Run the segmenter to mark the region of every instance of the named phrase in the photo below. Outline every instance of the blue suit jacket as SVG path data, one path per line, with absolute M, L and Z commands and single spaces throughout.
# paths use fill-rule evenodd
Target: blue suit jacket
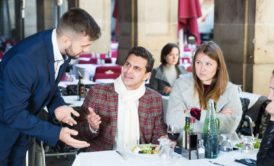
M 55 108 L 65 104 L 64 100 L 63 100 L 57 87 L 57 83 L 54 76 L 54 61 L 53 48 L 51 38 L 52 30 L 40 32 L 25 39 L 19 43 L 5 54 L 0 67 L 0 130 L 2 134 L 0 134 L 0 150 L 8 150 L 14 145 L 16 140 L 18 141 L 18 137 L 24 135 L 30 135 L 42 140 L 53 146 L 58 141 L 61 128 L 46 121 L 42 121 L 36 116 L 43 107 L 47 106 L 50 115 L 53 116 Z M 49 94 L 53 91 L 52 95 Z

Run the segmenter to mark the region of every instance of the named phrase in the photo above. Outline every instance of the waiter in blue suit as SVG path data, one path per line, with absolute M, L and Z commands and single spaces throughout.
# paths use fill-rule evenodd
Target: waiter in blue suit
M 90 47 L 93 41 L 97 40 L 101 36 L 100 28 L 92 17 L 84 10 L 77 8 L 73 8 L 66 12 L 62 17 L 56 29 L 40 32 L 25 39 L 20 42 L 5 54 L 0 67 L 0 161 L 0 165 L 16 166 L 23 165 L 31 136 L 32 136 L 44 141 L 50 145 L 55 145 L 59 140 L 75 148 L 82 148 L 90 146 L 87 142 L 75 139 L 71 136 L 79 134 L 75 131 L 66 127 L 61 127 L 40 119 L 36 116 L 42 108 L 46 107 L 50 116 L 54 117 L 58 120 L 71 126 L 77 124 L 72 115 L 79 116 L 77 112 L 70 107 L 66 106 L 57 85 L 70 59 L 78 58 L 83 52 L 90 52 Z

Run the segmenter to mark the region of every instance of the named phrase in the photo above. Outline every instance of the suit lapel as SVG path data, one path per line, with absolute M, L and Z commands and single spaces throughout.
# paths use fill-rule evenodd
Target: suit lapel
M 55 83 L 55 77 L 54 66 L 54 62 L 49 62 L 48 65 L 49 73 L 49 77 L 50 87 L 53 87 Z
M 46 56 L 47 54 L 48 63 L 48 67 L 49 77 L 50 87 L 53 87 L 55 82 L 54 71 L 54 55 L 53 51 L 52 38 L 51 39 L 52 34 L 52 30 L 49 30 L 48 33 L 48 35 L 45 35 L 44 40 L 44 42 L 47 48 L 47 50 L 46 48 L 47 52 Z
M 69 58 L 66 60 L 65 61 L 63 65 L 62 64 L 59 70 L 59 72 L 56 80 L 54 82 L 55 77 L 54 72 L 53 70 L 53 76 L 50 76 L 51 80 L 53 77 L 53 86 L 51 86 L 51 90 L 48 96 L 48 100 L 52 100 L 51 99 L 55 92 L 58 87 L 58 84 L 65 70 L 71 59 Z
M 71 59 L 69 57 L 68 59 L 64 61 L 64 62 L 60 67 L 57 78 L 56 79 L 55 84 L 57 85 L 61 79 L 63 74 L 64 74 L 65 71 Z

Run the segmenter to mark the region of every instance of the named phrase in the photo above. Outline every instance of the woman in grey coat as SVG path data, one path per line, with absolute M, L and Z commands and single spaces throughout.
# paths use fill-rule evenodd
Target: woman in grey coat
M 152 73 L 151 77 L 149 81 L 149 87 L 159 92 L 160 94 L 165 95 L 169 95 L 172 89 L 172 86 L 177 78 L 179 77 L 179 75 L 187 73 L 185 69 L 184 68 L 179 66 L 179 56 L 180 54 L 178 45 L 174 43 L 168 43 L 162 48 L 161 53 L 161 65 L 157 68 L 152 71 Z
M 229 82 L 229 78 L 223 54 L 219 46 L 211 41 L 201 44 L 196 51 L 193 60 L 193 68 L 192 74 L 184 75 L 176 80 L 169 98 L 166 120 L 167 124 L 176 125 L 182 128 L 185 124 L 185 116 L 189 116 L 189 114 L 193 116 L 197 119 L 196 128 L 197 132 L 201 132 L 203 127 L 203 123 L 205 119 L 207 107 L 207 103 L 209 99 L 213 99 L 216 103 L 217 116 L 220 121 L 220 132 L 227 134 L 234 134 L 242 116 L 242 108 L 240 100 L 238 86 Z

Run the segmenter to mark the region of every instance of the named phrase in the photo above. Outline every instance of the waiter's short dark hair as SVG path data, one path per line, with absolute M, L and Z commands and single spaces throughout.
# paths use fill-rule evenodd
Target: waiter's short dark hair
M 66 30 L 75 32 L 81 34 L 88 35 L 92 41 L 97 40 L 101 35 L 101 30 L 100 28 L 92 16 L 84 10 L 79 8 L 73 8 L 64 13 L 63 15 L 60 20 L 60 21 L 57 26 L 57 33 L 62 33 L 62 31 L 66 31 Z

